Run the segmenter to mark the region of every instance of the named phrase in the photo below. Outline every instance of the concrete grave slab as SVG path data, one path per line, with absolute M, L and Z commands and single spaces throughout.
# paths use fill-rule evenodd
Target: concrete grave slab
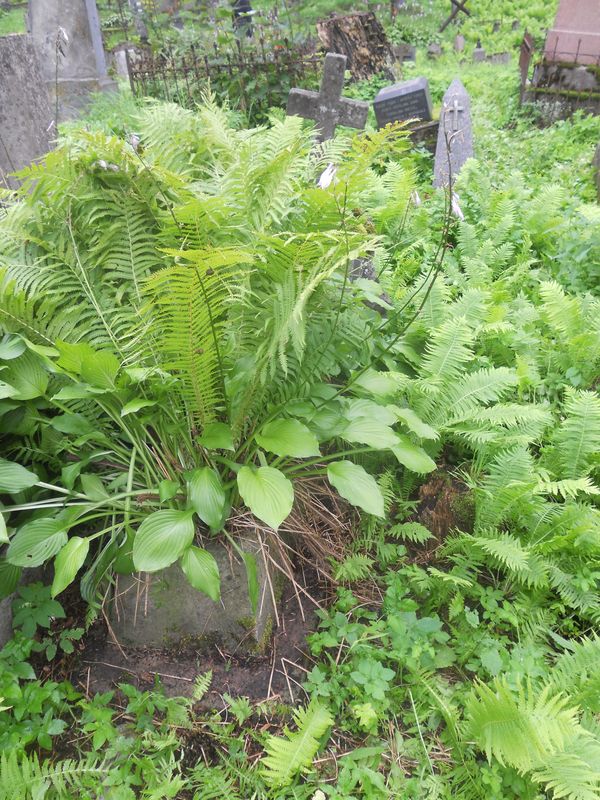
M 52 107 L 58 106 L 59 120 L 76 117 L 87 104 L 90 93 L 116 89 L 116 85 L 108 76 L 100 26 L 95 0 L 29 0 L 28 25 L 39 60 L 43 77 L 50 93 Z
M 250 535 L 237 541 L 241 549 L 252 554 L 256 559 L 258 575 L 259 593 L 257 613 L 253 613 L 248 592 L 246 568 L 239 557 L 219 542 L 205 542 L 203 546 L 213 555 L 218 564 L 221 578 L 221 600 L 217 603 L 192 587 L 177 563 L 160 572 L 151 574 L 141 573 L 130 576 L 119 576 L 114 596 L 109 608 L 109 618 L 113 632 L 118 642 L 126 646 L 149 647 L 182 646 L 190 643 L 201 649 L 217 643 L 230 652 L 237 650 L 260 650 L 267 642 L 274 622 L 277 587 L 281 584 L 281 573 L 275 569 L 266 553 L 277 559 L 276 548 L 267 540 Z
M 0 186 L 13 189 L 19 188 L 19 181 L 7 175 L 23 168 L 41 157 L 51 149 L 53 117 L 46 88 L 31 38 L 27 35 L 16 34 L 0 38 Z
M 547 34 L 544 50 L 545 59 L 553 63 L 561 62 L 583 64 L 595 64 L 600 66 L 600 0 L 560 0 L 554 24 Z

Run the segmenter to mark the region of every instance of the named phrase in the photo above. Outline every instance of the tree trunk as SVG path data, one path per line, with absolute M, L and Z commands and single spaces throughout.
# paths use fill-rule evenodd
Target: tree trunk
M 348 57 L 348 67 L 354 80 L 366 79 L 375 74 L 383 73 L 387 79 L 395 80 L 392 69 L 393 57 L 390 44 L 383 28 L 372 11 L 344 16 L 333 16 L 317 23 L 318 36 L 328 52 L 343 54 Z

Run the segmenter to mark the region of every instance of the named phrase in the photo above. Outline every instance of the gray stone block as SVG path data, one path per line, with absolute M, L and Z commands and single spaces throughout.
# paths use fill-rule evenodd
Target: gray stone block
M 434 166 L 434 187 L 444 187 L 449 185 L 450 177 L 455 180 L 466 160 L 473 156 L 473 140 L 472 125 L 469 95 L 459 79 L 454 79 L 443 97 Z
M 109 610 L 109 619 L 116 638 L 121 645 L 156 648 L 191 645 L 201 648 L 217 642 L 230 652 L 236 650 L 260 650 L 266 644 L 272 628 L 277 587 L 281 584 L 281 574 L 266 557 L 267 548 L 274 559 L 277 548 L 264 539 L 262 547 L 257 537 L 249 536 L 238 541 L 241 549 L 255 556 L 258 569 L 259 595 L 257 613 L 253 613 L 248 593 L 246 568 L 237 554 L 219 542 L 205 542 L 203 546 L 216 558 L 221 577 L 221 600 L 217 604 L 191 586 L 177 563 L 158 573 L 141 573 L 131 576 L 119 576 Z
M 1 600 L 0 601 L 0 649 L 11 639 L 13 631 L 12 626 L 12 602 L 15 595 L 11 595 Z
M 380 90 L 373 103 L 378 128 L 382 128 L 388 123 L 413 119 L 418 119 L 422 121 L 429 121 L 432 117 L 432 108 L 428 80 L 422 76 L 417 78 L 385 87 Z
M 49 151 L 51 147 L 51 134 L 50 129 L 53 117 L 49 103 L 47 90 L 42 79 L 40 68 L 30 37 L 26 35 L 12 35 L 0 38 L 0 185 L 17 188 L 19 181 L 7 177 L 8 173 L 18 171 Z

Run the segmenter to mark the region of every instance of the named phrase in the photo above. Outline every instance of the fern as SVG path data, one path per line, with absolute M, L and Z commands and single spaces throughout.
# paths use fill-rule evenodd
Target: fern
M 333 723 L 333 719 L 327 709 L 313 701 L 307 708 L 297 710 L 294 714 L 294 721 L 298 729 L 296 732 L 287 731 L 284 737 L 269 736 L 265 745 L 267 754 L 262 761 L 262 773 L 268 785 L 275 787 L 284 787 L 289 785 L 298 773 L 308 771 L 320 745 L 320 740 Z
M 571 389 L 567 389 L 564 410 L 566 416 L 556 434 L 556 445 L 559 450 L 559 458 L 565 478 L 582 478 L 590 467 L 592 457 L 596 456 L 600 450 L 600 398 L 593 392 L 576 391 Z
M 83 791 L 86 779 L 92 779 L 100 783 L 107 770 L 106 766 L 93 757 L 81 761 L 65 760 L 54 763 L 49 760 L 41 763 L 35 754 L 29 756 L 24 754 L 18 755 L 15 750 L 8 753 L 3 752 L 0 757 L 0 800 L 36 800 L 42 796 L 50 800 L 51 795 L 58 799 L 71 797 L 79 790 Z

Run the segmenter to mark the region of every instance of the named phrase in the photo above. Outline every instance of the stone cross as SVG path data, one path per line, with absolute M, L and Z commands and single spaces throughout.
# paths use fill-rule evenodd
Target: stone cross
M 473 142 L 469 95 L 460 80 L 454 79 L 443 97 L 434 167 L 434 186 L 439 187 L 449 186 L 450 180 L 454 181 L 463 165 L 468 158 L 473 156 Z
M 287 105 L 287 115 L 295 115 L 315 121 L 318 129 L 318 140 L 322 141 L 333 138 L 337 126 L 341 125 L 361 129 L 365 126 L 369 105 L 365 102 L 343 98 L 342 94 L 346 64 L 346 55 L 327 53 L 319 93 L 301 89 L 292 89 L 289 94 Z
M 25 167 L 48 152 L 55 132 L 51 130 L 53 117 L 46 87 L 42 79 L 39 63 L 30 36 L 14 34 L 0 38 L 0 188 L 18 189 L 19 181 L 8 175 Z

